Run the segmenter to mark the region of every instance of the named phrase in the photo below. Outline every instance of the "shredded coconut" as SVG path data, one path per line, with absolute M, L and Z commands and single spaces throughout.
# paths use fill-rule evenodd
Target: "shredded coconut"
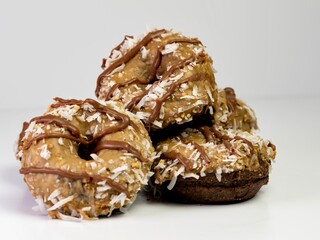
M 90 162 L 90 165 L 92 169 L 95 169 L 97 166 L 96 162 Z
M 166 44 L 165 47 L 161 52 L 162 55 L 165 55 L 173 52 L 177 50 L 179 46 L 179 44 L 177 43 L 173 43 L 171 44 Z
M 84 207 L 80 210 L 85 211 L 90 211 L 92 207 L 90 206 L 86 207 Z
M 33 211 L 37 211 L 43 213 L 47 213 L 47 210 L 43 200 L 41 196 L 37 196 L 39 197 L 35 198 L 35 200 L 38 205 L 33 207 L 32 208 Z
M 112 195 L 110 203 L 110 205 L 114 205 L 116 203 L 120 203 L 121 205 L 122 206 L 123 206 L 125 201 L 127 197 L 125 193 L 121 193 L 118 195 Z
M 74 195 L 70 196 L 66 198 L 62 199 L 55 204 L 49 208 L 48 207 L 48 211 L 52 211 L 57 209 L 69 202 L 73 200 L 74 196 L 72 196 Z
M 150 51 L 146 49 L 144 45 L 141 49 L 141 55 L 143 59 L 146 59 L 147 56 L 149 52 Z
M 128 169 L 128 166 L 127 165 L 123 165 L 123 166 L 118 167 L 112 170 L 113 173 L 116 173 L 121 172 Z
M 100 124 L 101 122 L 101 116 L 100 112 L 97 112 L 92 115 L 87 117 L 86 120 L 87 122 L 91 122 L 95 120 L 97 120 Z
M 206 86 L 205 89 L 206 87 L 206 91 L 212 103 L 213 101 L 214 103 L 214 100 L 211 92 L 209 88 Z
M 102 163 L 105 161 L 97 155 L 98 154 L 93 153 L 91 155 L 90 153 L 90 158 L 91 156 L 93 160 L 97 162 Z
M 108 185 L 104 185 L 106 186 L 97 187 L 97 192 L 104 192 L 108 190 L 113 189 Z
M 40 149 L 41 150 L 40 155 L 43 159 L 48 160 L 51 156 L 51 152 L 46 148 L 48 148 L 47 144 L 43 144 L 42 146 L 37 149 Z
M 34 121 L 32 121 L 29 125 L 25 131 L 25 134 L 22 140 L 24 140 L 28 138 L 29 134 L 33 132 L 36 122 Z
M 183 178 L 192 178 L 190 177 L 197 179 L 199 179 L 199 175 L 198 175 L 194 173 L 185 173 L 183 176 Z
M 54 190 L 50 195 L 49 195 L 47 200 L 50 201 L 51 201 L 61 194 L 61 193 L 59 189 Z
M 221 168 L 217 168 L 216 171 L 216 173 L 215 174 L 218 181 L 221 182 L 222 174 L 221 176 L 222 172 L 222 169 Z
M 56 108 L 49 112 L 47 113 L 49 114 L 57 116 L 61 116 L 61 117 L 66 119 L 70 121 L 72 120 L 73 116 L 77 113 L 80 108 L 78 105 L 65 105 L 67 106 L 62 106 L 58 108 Z
M 61 219 L 66 221 L 70 221 L 79 222 L 83 220 L 83 216 L 77 217 L 67 215 L 63 214 L 60 212 L 58 212 L 58 214 L 60 218 Z
M 99 169 L 97 173 L 99 174 L 107 172 L 106 171 L 106 167 L 101 168 L 100 171 Z
M 172 189 L 174 186 L 177 180 L 177 178 L 183 171 L 184 173 L 185 167 L 183 166 L 181 166 L 178 171 L 174 172 L 173 176 L 168 186 L 167 185 L 168 190 L 172 190 Z
M 58 144 L 60 145 L 64 145 L 63 139 L 60 137 L 58 140 Z

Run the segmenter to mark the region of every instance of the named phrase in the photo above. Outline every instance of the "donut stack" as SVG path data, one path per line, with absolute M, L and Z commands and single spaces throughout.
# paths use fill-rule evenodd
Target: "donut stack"
M 47 213 L 52 218 L 71 220 L 92 219 L 101 216 L 108 216 L 117 211 L 125 211 L 132 203 L 143 186 L 147 186 L 154 197 L 172 201 L 199 203 L 222 203 L 243 201 L 253 197 L 268 180 L 270 165 L 276 154 L 276 148 L 271 142 L 256 135 L 257 122 L 253 109 L 237 98 L 233 88 L 219 89 L 215 81 L 212 60 L 205 50 L 201 42 L 196 38 L 188 38 L 178 33 L 162 29 L 149 32 L 138 38 L 128 36 L 101 62 L 103 71 L 98 78 L 95 92 L 97 99 L 80 100 L 55 98 L 55 101 L 44 114 L 24 123 L 18 140 L 17 157 L 22 165 L 20 171 L 38 205 L 35 209 Z

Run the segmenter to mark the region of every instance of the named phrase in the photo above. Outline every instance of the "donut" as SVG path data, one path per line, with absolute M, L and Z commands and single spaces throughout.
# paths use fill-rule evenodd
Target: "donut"
M 244 201 L 253 197 L 259 190 L 264 185 L 268 182 L 270 164 L 276 156 L 276 148 L 271 142 L 262 138 L 255 134 L 246 131 L 230 129 L 225 129 L 220 126 L 213 125 L 211 126 L 202 126 L 198 128 L 188 128 L 183 131 L 177 136 L 169 138 L 159 143 L 156 148 L 156 152 L 160 155 L 160 158 L 154 162 L 153 167 L 154 176 L 150 179 L 150 185 L 155 196 L 167 200 L 194 203 L 223 203 Z
M 19 137 L 16 157 L 21 161 L 20 173 L 24 175 L 24 180 L 39 206 L 35 209 L 47 212 L 51 218 L 71 220 L 91 219 L 106 215 L 110 216 L 115 209 L 125 211 L 131 205 L 141 187 L 147 183 L 149 176 L 149 171 L 154 155 L 154 150 L 148 133 L 139 119 L 123 108 L 122 104 L 110 101 L 106 102 L 101 102 L 91 99 L 82 100 L 55 98 L 55 101 L 43 115 L 32 118 L 29 122 L 25 122 Z
M 218 90 L 218 98 L 216 106 L 214 110 L 213 118 L 215 124 L 227 129 L 230 128 L 234 129 L 238 129 L 246 131 L 253 131 L 258 129 L 257 120 L 256 116 L 252 108 L 251 108 L 244 102 L 236 97 L 236 94 L 233 88 L 229 87 Z
M 125 105 L 125 108 L 135 113 L 137 117 L 143 121 L 148 130 L 153 130 L 162 129 L 174 124 L 181 124 L 192 121 L 194 117 L 212 109 L 218 94 L 212 66 L 212 60 L 205 51 L 201 42 L 196 38 L 188 38 L 178 33 L 163 29 L 149 32 L 141 37 L 137 38 L 130 36 L 125 36 L 124 40 L 112 50 L 108 58 L 104 58 L 102 64 L 103 72 L 99 75 L 95 92 L 98 99 L 120 101 Z

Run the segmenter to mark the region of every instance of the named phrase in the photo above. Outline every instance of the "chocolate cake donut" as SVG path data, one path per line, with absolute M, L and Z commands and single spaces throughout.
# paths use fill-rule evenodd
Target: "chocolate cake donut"
M 209 109 L 211 111 L 218 94 L 213 71 L 211 58 L 207 55 L 201 42 L 195 38 L 188 38 L 180 34 L 163 29 L 150 32 L 140 38 L 135 38 L 131 36 L 125 36 L 124 40 L 116 47 L 112 50 L 109 58 L 103 60 L 102 67 L 104 70 L 97 79 L 96 95 L 99 99 L 108 100 L 110 99 L 122 102 L 126 108 L 132 111 L 144 122 L 148 129 L 152 130 L 165 128 L 170 125 L 175 124 L 180 124 L 191 121 L 195 115 L 200 115 Z
M 228 87 L 226 88 L 218 90 L 218 98 L 216 106 L 214 110 L 213 118 L 215 124 L 224 128 L 228 129 L 228 128 L 244 130 L 245 131 L 250 131 L 258 129 L 257 119 L 253 110 L 244 102 L 236 97 L 236 94 L 233 88 Z
M 39 205 L 38 209 L 47 212 L 51 218 L 72 219 L 86 219 L 95 218 L 102 215 L 111 215 L 114 209 L 124 209 L 132 203 L 141 187 L 147 183 L 152 162 L 154 150 L 148 134 L 140 120 L 123 108 L 122 104 L 110 101 L 102 103 L 92 99 L 80 100 L 55 98 L 56 102 L 52 104 L 44 115 L 36 117 L 25 123 L 18 142 L 17 157 L 21 162 L 20 174 L 24 174 L 24 179 L 34 197 Z
M 268 182 L 269 167 L 276 154 L 276 148 L 270 141 L 263 139 L 255 134 L 240 130 L 226 129 L 214 125 L 212 126 L 203 126 L 196 129 L 189 128 L 180 133 L 180 135 L 164 140 L 158 144 L 156 150 L 160 157 L 153 165 L 154 177 L 150 180 L 150 184 L 156 194 L 160 192 L 163 198 L 177 201 L 197 203 L 220 203 L 240 201 L 246 200 L 253 197 L 263 185 Z

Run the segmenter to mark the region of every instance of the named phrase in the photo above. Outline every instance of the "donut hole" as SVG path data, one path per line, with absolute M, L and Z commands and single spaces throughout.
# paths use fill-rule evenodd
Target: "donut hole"
M 89 160 L 93 160 L 93 158 L 91 156 L 92 152 L 93 154 L 93 149 L 94 149 L 96 144 L 86 144 L 80 143 L 78 147 L 78 154 L 81 159 L 89 161 Z

